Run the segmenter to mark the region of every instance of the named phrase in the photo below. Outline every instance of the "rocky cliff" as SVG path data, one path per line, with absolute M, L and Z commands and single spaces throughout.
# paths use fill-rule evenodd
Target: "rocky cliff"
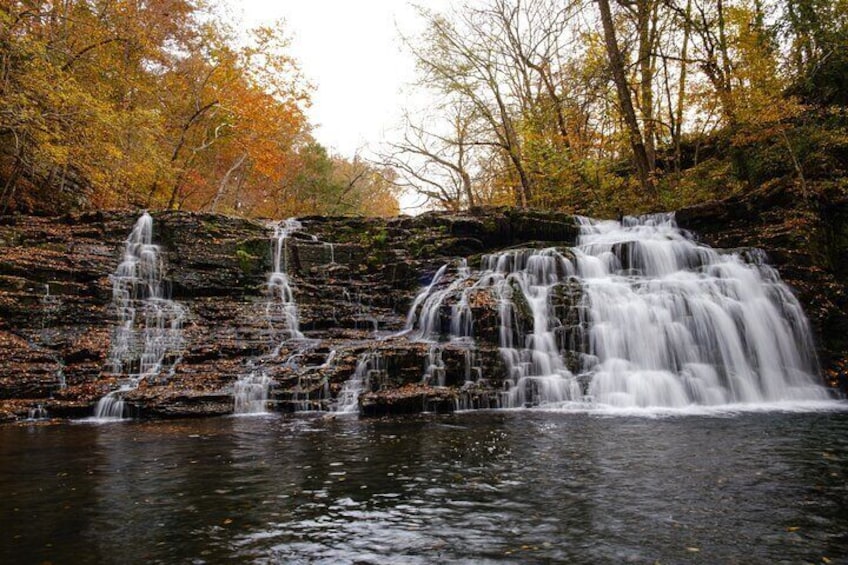
M 285 242 L 284 260 L 297 306 L 303 339 L 285 340 L 285 329 L 267 315 L 273 296 L 266 281 L 273 266 L 273 226 L 267 223 L 209 215 L 172 212 L 154 213 L 154 241 L 161 247 L 163 276 L 172 297 L 186 309 L 182 342 L 157 374 L 145 378 L 124 397 L 133 414 L 143 417 L 170 417 L 232 413 L 234 385 L 240 377 L 259 370 L 273 381 L 270 402 L 278 410 L 327 409 L 346 393 L 345 384 L 356 374 L 367 376 L 368 386 L 357 400 L 362 414 L 449 410 L 458 405 L 485 406 L 494 391 L 503 389 L 506 370 L 499 352 L 494 297 L 486 291 L 471 295 L 468 307 L 474 314 L 476 346 L 472 355 L 462 344 L 447 343 L 435 350 L 429 343 L 403 338 L 407 312 L 421 287 L 430 283 L 443 265 L 456 272 L 459 257 L 478 264 L 482 254 L 517 246 L 571 246 L 578 234 L 574 218 L 563 214 L 508 210 L 477 210 L 464 214 L 433 213 L 413 218 L 378 219 L 306 217 Z M 114 212 L 52 218 L 15 216 L 0 218 L 0 419 L 24 418 L 36 411 L 59 417 L 88 417 L 98 399 L 116 388 L 121 376 L 110 372 L 107 362 L 115 335 L 116 319 L 112 278 L 137 214 Z M 838 201 L 800 207 L 787 189 L 776 188 L 741 200 L 718 202 L 678 212 L 678 223 L 697 232 L 709 244 L 724 247 L 764 247 L 786 281 L 795 288 L 817 331 L 825 373 L 834 382 L 842 377 L 848 341 L 844 276 L 848 233 L 848 207 Z M 551 301 L 564 312 L 558 340 L 579 340 L 580 320 L 565 313 L 579 298 L 579 287 L 562 284 Z M 471 370 L 488 377 L 472 387 L 467 384 Z
M 425 344 L 376 339 L 403 330 L 411 300 L 441 266 L 459 256 L 470 256 L 523 243 L 572 244 L 577 233 L 573 218 L 562 214 L 505 210 L 469 215 L 429 214 L 414 218 L 379 219 L 302 217 L 302 227 L 286 243 L 285 256 L 304 339 L 288 344 L 266 314 L 271 297 L 267 282 L 273 263 L 272 224 L 210 215 L 173 212 L 154 213 L 154 241 L 161 246 L 165 279 L 173 299 L 185 307 L 182 350 L 171 354 L 178 359 L 154 378 L 146 378 L 126 398 L 136 415 L 158 417 L 223 414 L 233 411 L 233 383 L 242 375 L 261 368 L 276 382 L 271 399 L 280 410 L 327 407 L 367 351 L 381 353 L 383 393 L 364 399 L 364 412 L 412 411 L 454 400 L 446 391 L 419 386 L 427 350 Z M 113 303 L 112 277 L 138 214 L 110 212 L 52 218 L 13 216 L 0 219 L 0 411 L 5 419 L 25 417 L 37 408 L 55 416 L 81 417 L 91 415 L 95 401 L 116 387 L 119 376 L 110 374 L 106 365 L 117 317 Z M 492 348 L 480 353 L 491 365 L 498 362 Z M 456 365 L 448 351 L 445 363 Z

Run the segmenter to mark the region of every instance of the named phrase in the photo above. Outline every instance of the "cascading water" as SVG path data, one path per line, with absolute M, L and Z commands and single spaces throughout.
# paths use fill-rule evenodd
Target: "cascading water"
M 334 412 L 341 413 L 354 414 L 359 412 L 359 396 L 369 389 L 372 378 L 384 372 L 382 357 L 379 351 L 371 351 L 362 354 L 359 359 L 354 374 L 343 385 L 337 397 Z
M 434 386 L 445 386 L 445 366 L 442 358 L 443 350 L 442 336 L 446 335 L 450 343 L 465 350 L 466 373 L 470 375 L 473 371 L 471 364 L 474 359 L 473 318 L 466 291 L 472 287 L 470 280 L 471 273 L 466 260 L 462 258 L 456 267 L 456 275 L 453 281 L 446 285 L 441 285 L 451 265 L 444 265 L 436 272 L 431 283 L 416 296 L 408 313 L 405 333 L 415 340 L 430 343 L 429 349 L 421 382 Z M 447 301 L 458 295 L 458 300 L 450 305 L 449 326 L 444 328 L 442 311 Z
M 299 321 L 297 305 L 290 284 L 287 269 L 287 240 L 292 233 L 302 229 L 302 225 L 294 218 L 286 220 L 275 227 L 273 254 L 274 261 L 273 272 L 269 274 L 268 288 L 271 298 L 266 309 L 268 321 L 275 330 L 282 332 L 284 339 L 277 342 L 281 343 L 287 339 L 300 339 L 304 336 L 299 330 Z
M 817 367 L 809 326 L 798 302 L 758 252 L 724 253 L 698 244 L 675 224 L 673 215 L 655 215 L 621 222 L 602 222 L 581 218 L 579 244 L 572 249 L 511 250 L 483 257 L 481 271 L 471 274 L 461 267 L 450 284 L 444 266 L 415 300 L 408 316 L 407 331 L 410 338 L 432 342 L 424 377 L 436 385 L 443 377 L 440 340 L 473 343 L 474 324 L 468 296 L 483 290 L 489 292 L 497 310 L 499 351 L 509 374 L 504 392 L 493 402 L 477 400 L 474 405 L 517 407 L 535 405 L 681 408 L 692 405 L 717 405 L 827 399 L 827 391 L 815 383 Z M 450 329 L 445 327 L 446 304 L 450 304 Z
M 160 248 L 152 243 L 153 231 L 153 219 L 146 211 L 137 221 L 126 242 L 122 260 L 115 273 L 111 277 L 113 288 L 112 305 L 117 314 L 118 322 L 112 333 L 107 363 L 109 372 L 124 376 L 119 382 L 119 388 L 100 399 L 95 409 L 95 418 L 123 418 L 125 408 L 123 394 L 137 388 L 142 379 L 156 376 L 169 366 L 173 367 L 179 359 L 175 356 L 182 347 L 182 325 L 186 315 L 185 309 L 178 303 L 167 298 L 162 277 L 163 268 Z
M 267 286 L 269 298 L 266 308 L 266 317 L 272 329 L 274 346 L 272 357 L 277 356 L 283 344 L 292 339 L 303 339 L 303 335 L 299 330 L 299 322 L 297 305 L 291 287 L 287 270 L 287 242 L 290 234 L 303 228 L 299 221 L 291 218 L 275 226 L 272 242 L 273 270 L 269 275 Z M 234 385 L 234 414 L 259 414 L 267 412 L 267 403 L 272 379 L 259 368 L 241 376 Z
M 810 329 L 799 303 L 773 269 L 762 262 L 762 253 L 724 253 L 696 244 L 688 234 L 677 228 L 672 215 L 653 215 L 640 220 L 629 218 L 622 223 L 581 220 L 581 236 L 575 254 L 576 271 L 583 280 L 583 313 L 588 330 L 588 347 L 581 371 L 592 378 L 587 392 L 596 403 L 623 407 L 707 405 L 826 399 L 826 389 L 816 385 L 814 376 L 818 371 Z
M 478 284 L 492 289 L 497 301 L 500 321 L 499 336 L 501 355 L 509 372 L 511 385 L 501 402 L 505 407 L 517 407 L 541 403 L 557 403 L 579 399 L 580 385 L 565 363 L 567 345 L 557 338 L 556 330 L 564 326 L 563 321 L 555 314 L 551 298 L 554 292 L 561 291 L 575 272 L 567 256 L 552 248 L 540 250 L 516 250 L 483 257 L 484 273 Z M 518 323 L 521 317 L 533 325 L 525 328 Z
M 264 372 L 252 372 L 247 375 L 240 378 L 234 385 L 234 414 L 261 414 L 267 412 L 267 402 L 271 380 Z

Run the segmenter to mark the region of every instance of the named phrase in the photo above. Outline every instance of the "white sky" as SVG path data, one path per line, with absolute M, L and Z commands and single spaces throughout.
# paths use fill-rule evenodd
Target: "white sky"
M 316 126 L 314 134 L 318 141 L 335 152 L 350 158 L 368 144 L 375 148 L 398 124 L 411 89 L 405 87 L 415 79 L 414 62 L 402 47 L 398 29 L 407 35 L 422 31 L 422 24 L 409 4 L 403 0 L 228 0 L 236 13 L 242 12 L 246 24 L 251 27 L 283 18 L 292 41 L 291 53 L 298 60 L 305 76 L 315 87 L 309 112 L 310 121 Z M 450 4 L 451 0 L 421 0 L 429 9 L 442 10 Z

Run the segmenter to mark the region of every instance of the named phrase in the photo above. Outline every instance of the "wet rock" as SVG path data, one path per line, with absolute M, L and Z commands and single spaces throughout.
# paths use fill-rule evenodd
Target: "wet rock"
M 452 263 L 450 281 L 456 276 L 456 258 L 467 257 L 472 267 L 479 266 L 480 256 L 519 245 L 537 247 L 574 245 L 578 231 L 573 218 L 564 214 L 506 209 L 475 209 L 462 214 L 430 213 L 412 218 L 301 218 L 303 229 L 290 235 L 284 253 L 304 340 L 283 343 L 287 329 L 269 321 L 268 273 L 272 268 L 272 224 L 213 215 L 176 212 L 154 213 L 154 241 L 161 246 L 165 284 L 187 312 L 180 351 L 169 352 L 170 363 L 158 374 L 147 377 L 124 399 L 140 417 L 187 417 L 231 412 L 233 384 L 249 371 L 264 370 L 272 379 L 269 404 L 280 410 L 329 410 L 365 355 L 379 355 L 381 366 L 372 372 L 359 402 L 364 415 L 495 406 L 506 385 L 506 369 L 500 354 L 498 298 L 488 287 L 466 293 L 474 322 L 474 348 L 465 343 L 432 344 L 391 336 L 404 331 L 407 311 L 420 287 L 428 285 L 441 265 Z M 0 420 L 25 418 L 30 408 L 40 404 L 53 418 L 90 416 L 96 400 L 117 387 L 121 376 L 108 374 L 106 363 L 117 317 L 112 303 L 111 275 L 116 269 L 137 213 L 99 212 L 55 218 L 13 216 L 0 218 Z M 713 245 L 732 248 L 762 247 L 800 297 L 818 333 L 827 375 L 837 382 L 848 374 L 848 294 L 843 284 L 848 268 L 848 204 L 838 200 L 806 205 L 786 188 L 778 186 L 757 194 L 679 211 L 678 222 Z M 580 285 L 565 282 L 552 291 L 552 305 L 561 325 L 553 332 L 562 347 L 576 349 L 586 338 L 580 315 Z M 443 340 L 447 334 L 451 311 L 461 293 L 446 299 L 439 314 Z M 528 305 L 515 301 L 516 325 L 533 324 Z M 579 359 L 572 355 L 568 367 L 576 371 Z
M 449 412 L 455 410 L 458 394 L 456 390 L 448 387 L 433 387 L 425 385 L 408 384 L 389 391 L 365 393 L 360 399 L 360 405 L 361 413 L 366 416 L 378 416 L 390 414 L 410 414 L 424 412 Z

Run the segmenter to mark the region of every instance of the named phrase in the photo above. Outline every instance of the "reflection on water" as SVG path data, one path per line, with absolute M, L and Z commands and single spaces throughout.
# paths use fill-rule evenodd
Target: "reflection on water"
M 199 421 L 0 427 L 0 563 L 204 563 L 237 562 L 279 563 L 587 562 L 815 562 L 848 560 L 848 413 L 778 413 L 652 418 L 612 417 L 520 411 L 379 420 L 315 417 L 224 418 Z

